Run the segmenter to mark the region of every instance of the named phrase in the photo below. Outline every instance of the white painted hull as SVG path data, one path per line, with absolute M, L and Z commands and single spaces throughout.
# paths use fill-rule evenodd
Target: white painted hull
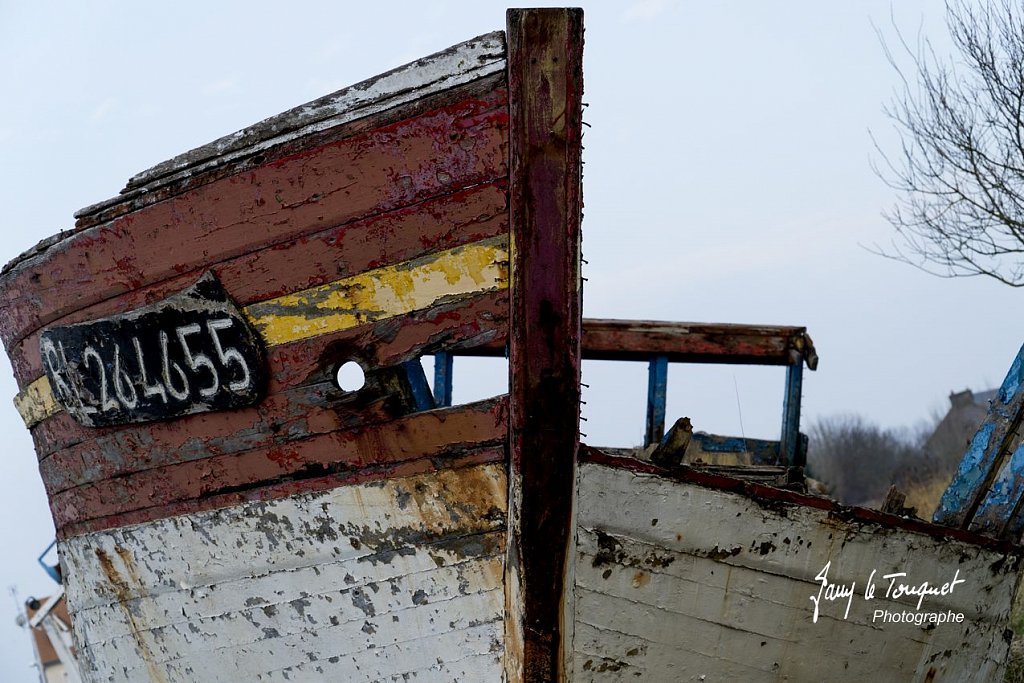
M 496 681 L 501 679 L 504 595 L 502 585 L 506 480 L 502 466 L 490 465 L 352 485 L 321 492 L 168 518 L 145 524 L 78 536 L 64 542 L 61 555 L 68 570 L 68 595 L 84 676 L 90 681 L 373 681 L 377 680 Z
M 764 505 L 740 494 L 587 462 L 580 467 L 575 585 L 576 599 L 573 680 L 736 681 L 1001 681 L 1009 645 L 1005 633 L 1017 581 L 1017 558 L 969 544 L 879 525 L 839 520 L 826 510 L 790 504 Z M 874 609 L 916 612 L 916 597 L 886 600 L 884 573 L 905 572 L 916 582 L 948 583 L 958 570 L 963 583 L 947 596 L 927 597 L 921 611 L 962 613 L 965 621 L 926 628 L 912 624 L 873 621 Z M 822 584 L 814 579 L 829 561 L 831 581 L 857 585 L 847 618 L 843 618 L 848 599 L 822 603 L 817 623 L 813 623 L 813 601 Z M 865 601 L 862 595 L 872 570 L 877 568 L 875 600 Z

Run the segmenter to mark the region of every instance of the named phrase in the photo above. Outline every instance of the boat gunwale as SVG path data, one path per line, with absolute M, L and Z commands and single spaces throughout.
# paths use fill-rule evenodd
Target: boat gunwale
M 579 463 L 600 465 L 658 477 L 675 481 L 738 494 L 765 506 L 797 506 L 818 509 L 841 521 L 859 524 L 873 524 L 892 529 L 897 529 L 941 539 L 954 540 L 985 549 L 1013 556 L 1024 557 L 1024 544 L 1006 539 L 996 539 L 967 530 L 939 525 L 926 520 L 906 517 L 858 506 L 843 505 L 832 499 L 750 481 L 718 473 L 707 472 L 687 465 L 667 468 L 633 457 L 611 454 L 599 447 L 580 444 Z

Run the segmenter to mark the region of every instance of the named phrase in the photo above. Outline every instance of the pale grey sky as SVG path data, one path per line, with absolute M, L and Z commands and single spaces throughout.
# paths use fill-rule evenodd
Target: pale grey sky
M 870 170 L 870 127 L 885 145 L 893 140 L 880 109 L 898 83 L 881 50 L 871 22 L 891 37 L 889 0 L 835 3 L 806 0 L 786 3 L 641 0 L 632 2 L 586 2 L 586 117 L 584 253 L 588 260 L 584 310 L 588 316 L 807 325 L 821 356 L 820 369 L 805 378 L 804 427 L 818 416 L 855 411 L 886 426 L 910 425 L 945 407 L 949 391 L 998 385 L 1024 337 L 1013 306 L 1024 294 L 985 280 L 942 280 L 871 254 L 860 246 L 889 241 L 891 232 L 880 213 L 895 197 Z M 221 3 L 23 2 L 0 0 L 0 87 L 5 99 L 0 111 L 0 262 L 6 260 L 71 223 L 74 210 L 117 193 L 129 176 L 162 160 L 307 100 L 503 25 L 505 4 L 494 2 L 271 3 L 260 0 Z M 0 364 L 0 426 L 4 427 L 4 475 L 0 480 L 0 584 L 17 586 L 23 596 L 53 589 L 34 561 L 53 533 L 28 434 L 9 401 L 16 390 L 5 355 Z M 782 370 L 672 367 L 668 416 L 690 415 L 696 429 L 774 438 L 781 414 Z M 618 445 L 637 443 L 642 435 L 646 368 L 587 364 L 587 441 Z M 0 681 L 32 681 L 28 636 L 14 627 L 14 603 L 0 613 Z M 945 46 L 940 2 L 900 0 L 896 23 L 913 37 L 921 25 Z M 462 383 L 456 366 L 457 392 L 484 392 L 484 387 Z

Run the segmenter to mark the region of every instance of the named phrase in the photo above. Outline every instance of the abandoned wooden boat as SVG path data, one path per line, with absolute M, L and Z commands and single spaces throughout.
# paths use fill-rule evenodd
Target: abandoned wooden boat
M 582 320 L 580 274 L 582 15 L 580 10 L 509 10 L 508 26 L 270 119 L 140 173 L 117 197 L 79 211 L 77 225 L 10 263 L 0 277 L 1 333 L 21 389 L 16 401 L 33 437 L 58 533 L 62 573 L 82 676 L 87 681 L 235 681 L 864 680 L 994 680 L 1009 648 L 1004 636 L 1020 563 L 1016 545 L 964 531 L 840 505 L 787 489 L 803 452 L 798 428 L 801 372 L 817 358 L 803 328 Z M 788 367 L 781 441 L 743 445 L 711 470 L 685 462 L 736 450 L 734 440 L 687 433 L 684 422 L 664 436 L 664 389 L 668 362 L 765 362 Z M 579 444 L 580 369 L 583 357 L 649 362 L 651 383 L 645 448 L 619 453 Z M 452 355 L 504 353 L 508 350 L 509 395 L 451 406 Z M 336 378 L 347 362 L 364 370 L 365 384 L 348 385 Z M 426 354 L 436 356 L 433 394 L 418 360 Z

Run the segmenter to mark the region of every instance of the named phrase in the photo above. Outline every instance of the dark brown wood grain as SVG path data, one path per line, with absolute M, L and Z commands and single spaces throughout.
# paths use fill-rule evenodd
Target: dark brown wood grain
M 792 364 L 794 352 L 799 352 L 810 369 L 817 369 L 818 356 L 812 342 L 804 327 L 654 321 L 640 320 L 583 318 L 581 356 L 586 360 L 648 361 L 654 355 L 664 355 L 671 362 L 730 364 L 787 365 Z M 499 338 L 490 343 L 474 347 L 459 355 L 503 356 L 507 339 Z
M 573 589 L 567 571 L 573 533 L 573 506 L 576 451 L 578 444 L 581 314 L 580 260 L 583 12 L 578 9 L 508 10 L 507 23 L 510 125 L 510 224 L 513 242 L 510 344 L 510 518 L 507 569 L 523 610 L 515 610 L 506 618 L 520 620 L 510 631 L 522 636 L 521 669 L 524 682 L 566 680 L 564 650 L 567 624 L 562 619 Z
M 793 361 L 793 352 L 800 353 L 810 369 L 816 368 L 817 356 L 812 341 L 803 327 L 673 322 L 633 320 L 585 319 L 583 323 L 583 358 L 603 360 L 646 360 L 653 355 L 664 355 L 671 362 L 722 363 L 773 365 L 790 365 Z

